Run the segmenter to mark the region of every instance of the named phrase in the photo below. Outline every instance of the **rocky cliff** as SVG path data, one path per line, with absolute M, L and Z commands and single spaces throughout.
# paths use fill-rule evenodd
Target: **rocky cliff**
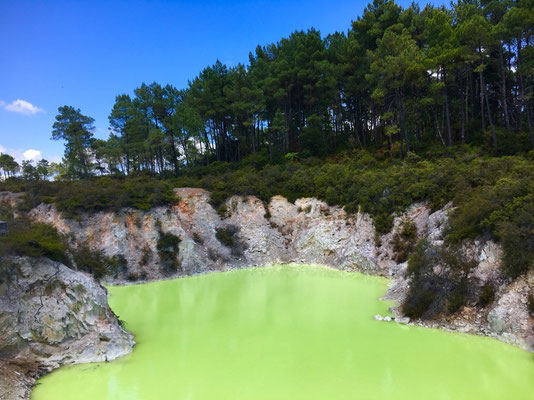
M 406 262 L 400 262 L 394 242 L 406 221 L 414 224 L 418 237 L 426 236 L 432 243 L 439 244 L 443 241 L 442 230 L 446 226 L 448 207 L 434 212 L 425 204 L 416 204 L 395 218 L 393 231 L 377 238 L 372 219 L 366 214 L 347 215 L 343 209 L 312 198 L 299 199 L 294 204 L 279 196 L 273 197 L 268 205 L 254 197 L 234 196 L 216 211 L 210 204 L 210 194 L 202 189 L 181 188 L 174 191 L 178 201 L 173 207 L 159 207 L 146 212 L 126 208 L 119 213 L 103 212 L 74 219 L 65 219 L 52 204 L 42 204 L 31 211 L 30 216 L 36 221 L 50 223 L 63 233 L 69 234 L 75 244 L 84 244 L 109 256 L 122 255 L 127 261 L 128 267 L 109 281 L 115 283 L 124 283 L 134 280 L 156 280 L 235 268 L 282 263 L 312 263 L 385 276 L 392 279 L 391 288 L 385 297 L 400 302 L 407 294 Z M 36 287 L 53 289 L 46 310 L 57 326 L 58 321 L 70 321 L 66 333 L 44 327 L 50 320 L 27 320 L 17 325 L 16 340 L 30 341 L 29 351 L 39 354 L 42 344 L 35 338 L 46 332 L 46 346 L 66 340 L 72 345 L 78 341 L 83 344 L 69 348 L 60 346 L 61 362 L 49 357 L 50 365 L 71 361 L 89 361 L 118 356 L 129 351 L 132 341 L 117 324 L 108 307 L 103 289 L 79 272 L 66 272 L 64 266 L 46 263 L 41 267 L 50 277 L 58 267 L 65 276 L 71 277 L 67 284 L 57 286 L 30 281 L 19 289 L 18 296 L 22 298 L 33 282 Z M 482 287 L 489 279 L 497 284 L 496 299 L 484 308 L 465 307 L 457 314 L 431 322 L 407 321 L 398 308 L 393 311 L 398 321 L 492 336 L 534 351 L 534 321 L 529 315 L 527 299 L 534 289 L 534 277 L 530 276 L 511 282 L 502 277 L 499 268 L 501 249 L 491 241 L 478 240 L 464 244 L 464 251 L 478 263 L 472 273 L 473 281 Z M 176 256 L 175 269 L 162 268 L 160 239 L 169 233 L 179 238 L 179 245 L 172 251 Z M 84 314 L 72 319 L 68 309 L 80 307 Z M 56 312 L 52 302 L 55 297 L 64 302 Z M 75 279 L 84 279 L 83 290 L 75 288 Z M 33 294 L 31 302 L 35 303 L 40 297 Z M 89 313 L 86 307 L 98 309 Z M 107 327 L 108 334 L 103 333 L 102 327 Z M 19 274 L 25 274 L 22 266 Z
M 84 217 L 77 221 L 64 219 L 53 205 L 41 205 L 30 212 L 35 220 L 53 224 L 62 232 L 74 235 L 75 241 L 103 251 L 110 256 L 121 254 L 128 260 L 128 271 L 122 273 L 118 280 L 123 282 L 128 276 L 146 279 L 161 279 L 170 276 L 160 265 L 157 246 L 161 233 L 171 233 L 179 237 L 178 269 L 172 276 L 189 275 L 232 268 L 292 262 L 324 264 L 336 268 L 354 270 L 392 278 L 392 287 L 385 297 L 400 302 L 407 293 L 406 261 L 399 264 L 393 240 L 405 222 L 413 222 L 419 237 L 425 236 L 435 244 L 443 243 L 442 232 L 446 225 L 449 206 L 434 212 L 425 204 L 416 204 L 395 218 L 394 227 L 390 233 L 377 238 L 372 219 L 366 214 L 347 215 L 342 208 L 329 206 L 324 202 L 311 198 L 297 199 L 293 205 L 281 196 L 274 196 L 268 205 L 253 196 L 231 198 L 217 211 L 209 204 L 210 194 L 203 189 L 179 188 L 174 191 L 179 201 L 172 207 L 157 208 L 147 212 L 124 210 L 119 213 L 104 212 Z M 465 252 L 478 263 L 471 276 L 480 287 L 489 280 L 497 284 L 497 293 L 494 301 L 483 309 L 465 307 L 459 314 L 432 322 L 411 321 L 422 325 L 443 327 L 453 330 L 489 335 L 532 351 L 534 347 L 534 320 L 530 317 L 527 304 L 528 294 L 534 290 L 534 276 L 525 277 L 511 283 L 501 276 L 499 268 L 501 248 L 492 241 L 477 240 L 465 243 Z M 221 240 L 217 233 L 222 230 L 229 240 Z M 401 319 L 400 309 L 393 312 Z
M 134 344 L 132 336 L 122 329 L 116 317 L 108 306 L 106 290 L 96 282 L 90 275 L 70 269 L 60 263 L 54 262 L 45 258 L 37 259 L 22 257 L 15 257 L 8 259 L 3 259 L 0 268 L 0 399 L 29 398 L 29 389 L 39 375 L 65 364 L 113 360 L 130 352 Z

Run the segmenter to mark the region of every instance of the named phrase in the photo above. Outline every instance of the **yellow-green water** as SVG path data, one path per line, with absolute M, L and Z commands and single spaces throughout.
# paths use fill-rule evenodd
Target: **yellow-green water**
M 386 315 L 389 304 L 377 300 L 386 290 L 387 280 L 317 267 L 285 266 L 234 271 L 132 286 L 109 288 L 111 306 L 134 335 L 138 343 L 132 354 L 113 362 L 64 367 L 41 379 L 31 395 L 33 400 L 103 399 L 184 400 L 337 400 L 356 399 L 365 400 L 398 399 L 421 400 L 534 399 L 534 357 L 529 353 L 492 339 L 375 321 L 374 314 Z

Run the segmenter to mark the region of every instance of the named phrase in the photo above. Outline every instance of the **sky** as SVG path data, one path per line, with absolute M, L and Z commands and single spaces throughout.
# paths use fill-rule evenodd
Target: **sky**
M 178 88 L 184 88 L 205 66 L 212 65 L 218 59 L 229 66 L 248 62 L 248 54 L 259 45 L 267 45 L 288 36 L 294 31 L 314 27 L 324 35 L 349 29 L 351 21 L 361 15 L 368 1 L 273 0 L 269 1 L 183 1 L 145 0 L 85 1 L 81 0 L 63 1 L 46 0 L 40 1 L 0 0 L 0 127 L 0 152 L 9 153 L 18 160 L 46 158 L 50 161 L 60 162 L 63 151 L 63 143 L 50 140 L 52 127 L 58 107 L 68 105 L 81 109 L 82 113 L 95 119 L 95 136 L 104 139 L 108 136 L 108 116 L 117 94 L 130 93 L 143 83 L 171 84 Z M 447 4 L 448 1 L 433 0 L 419 3 Z M 406 8 L 412 1 L 398 0 Z

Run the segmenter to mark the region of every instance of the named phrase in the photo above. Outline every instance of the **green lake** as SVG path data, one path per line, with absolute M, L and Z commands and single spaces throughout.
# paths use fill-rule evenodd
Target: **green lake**
M 372 317 L 376 314 L 386 315 L 390 304 L 377 300 L 387 290 L 385 279 L 313 266 L 277 266 L 225 272 L 138 285 L 109 288 L 111 307 L 134 335 L 137 344 L 132 354 L 109 363 L 98 363 L 64 367 L 42 378 L 32 394 L 32 400 L 67 400 L 71 399 L 106 400 L 283 400 L 400 399 L 419 400 L 534 399 L 534 356 L 518 348 L 487 338 L 377 321 Z

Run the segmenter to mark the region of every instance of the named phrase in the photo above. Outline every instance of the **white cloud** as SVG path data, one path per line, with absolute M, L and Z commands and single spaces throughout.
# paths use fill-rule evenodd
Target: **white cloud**
M 4 107 L 6 110 L 26 115 L 32 115 L 40 112 L 44 112 L 44 110 L 36 106 L 25 100 L 18 99 Z
M 41 151 L 31 149 L 27 149 L 29 150 L 24 151 L 23 156 L 26 160 L 32 160 L 41 159 Z
M 0 144 L 0 153 L 8 154 L 12 156 L 20 164 L 24 160 L 38 161 L 43 158 L 49 159 L 49 161 L 53 160 L 57 160 L 61 161 L 61 157 L 54 155 L 43 155 L 41 151 L 33 149 L 26 149 L 28 150 L 21 149 L 17 149 L 7 148 Z
M 1 100 L 0 101 L 0 107 L 3 107 L 5 104 L 5 102 Z

